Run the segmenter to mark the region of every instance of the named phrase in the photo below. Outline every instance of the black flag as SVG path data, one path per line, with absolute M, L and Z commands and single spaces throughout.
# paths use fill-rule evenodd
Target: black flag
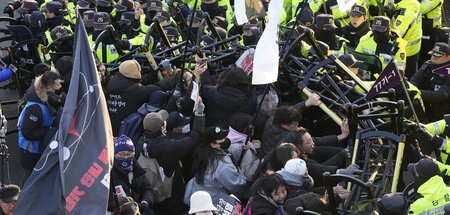
M 23 188 L 15 210 L 15 214 L 105 214 L 109 195 L 109 174 L 112 167 L 113 157 L 113 139 L 111 126 L 105 99 L 89 42 L 82 19 L 78 16 L 75 34 L 74 66 L 69 90 L 57 132 L 41 157 L 29 179 Z

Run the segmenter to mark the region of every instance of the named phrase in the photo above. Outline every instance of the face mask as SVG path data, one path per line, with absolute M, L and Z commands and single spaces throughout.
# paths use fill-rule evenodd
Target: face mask
M 241 26 L 234 25 L 234 26 L 230 28 L 229 33 L 229 35 L 233 35 L 242 34 L 243 30 L 243 27 Z
M 132 31 L 131 25 L 122 25 L 119 27 L 119 31 L 122 35 L 123 34 L 127 35 L 127 38 L 131 35 Z
M 215 17 L 216 15 L 216 13 L 219 7 L 218 2 L 217 0 L 213 3 L 206 3 L 202 2 L 201 7 L 202 10 L 208 13 L 211 18 Z
M 110 14 L 112 12 L 113 8 L 114 7 L 108 6 L 110 7 L 97 6 L 97 12 L 105 12 Z
M 145 17 L 145 24 L 147 25 L 151 25 L 153 22 L 153 20 L 155 13 L 154 12 L 147 14 Z
M 257 43 L 257 39 L 258 39 L 256 35 L 251 35 L 253 36 L 243 36 L 243 39 L 244 45 L 248 46 L 249 45 L 256 45 Z
M 190 132 L 190 124 L 185 125 L 182 129 L 182 133 L 185 134 Z
M 120 158 L 116 156 L 115 157 L 116 161 L 121 168 L 125 171 L 132 171 L 133 169 L 133 157 L 128 158 L 124 159 L 126 158 Z
M 223 149 L 228 149 L 230 147 L 231 143 L 231 141 L 227 138 L 225 138 L 225 141 L 221 143 L 219 143 L 222 150 Z
M 153 31 L 152 30 L 151 35 L 155 41 L 159 41 L 161 37 L 158 31 Z
M 53 29 L 53 28 L 62 24 L 63 22 L 63 17 L 61 16 L 56 16 L 58 17 L 50 18 L 46 19 L 46 22 L 49 28 L 49 29 Z
M 390 34 L 388 30 L 387 30 L 384 32 L 373 31 L 374 39 L 375 42 L 383 44 L 384 43 L 388 43 L 390 39 Z
M 397 4 L 403 0 L 394 0 L 394 3 Z
M 315 36 L 317 40 L 324 42 L 328 44 L 332 43 L 335 37 L 335 31 L 333 30 L 316 30 L 316 33 L 313 35 Z
M 92 39 L 95 41 L 102 31 L 103 30 L 97 31 L 99 30 L 93 30 L 92 35 Z

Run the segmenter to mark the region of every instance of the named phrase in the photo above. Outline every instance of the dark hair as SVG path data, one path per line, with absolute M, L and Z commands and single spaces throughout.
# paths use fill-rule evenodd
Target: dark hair
M 288 160 L 292 159 L 292 152 L 296 152 L 299 157 L 300 155 L 300 151 L 294 144 L 290 143 L 282 143 L 276 147 L 272 152 L 272 154 L 270 158 L 270 167 L 273 171 L 277 171 L 282 169 Z
M 43 63 L 40 63 L 36 64 L 33 68 L 33 72 L 35 77 L 42 75 L 46 72 L 49 71 L 51 71 L 51 66 L 47 64 Z
M 301 120 L 301 115 L 297 109 L 293 106 L 288 106 L 284 105 L 286 106 L 281 106 L 276 112 L 274 116 L 273 123 L 277 125 L 285 124 L 289 124 L 293 122 L 297 122 Z
M 219 76 L 217 80 L 217 88 L 220 89 L 226 87 L 232 87 L 237 89 L 243 92 L 248 95 L 251 95 L 253 91 L 253 87 L 251 83 L 251 80 L 242 69 L 235 67 L 227 67 Z
M 52 85 L 53 85 L 55 80 L 60 79 L 60 75 L 58 73 L 50 71 L 45 72 L 42 76 L 41 80 L 42 84 L 46 87 Z
M 286 136 L 282 138 L 280 142 L 285 143 L 291 143 L 295 145 L 299 150 L 302 153 L 298 156 L 303 159 L 306 158 L 306 154 L 301 151 L 303 143 L 303 136 L 308 132 L 305 128 L 301 127 L 297 127 L 296 130 L 289 132 Z
M 57 70 L 61 75 L 61 76 L 65 76 L 66 74 L 70 74 L 72 73 L 73 63 L 73 57 L 69 56 L 63 56 L 55 63 L 55 67 Z
M 203 141 L 198 145 L 198 146 L 194 152 L 192 170 L 193 176 L 194 174 L 196 178 L 196 182 L 199 184 L 203 184 L 205 174 L 209 166 L 210 167 L 212 168 L 212 172 L 215 172 L 219 160 L 220 160 L 226 155 L 223 153 L 218 149 L 213 148 L 211 147 L 209 142 Z
M 285 181 L 281 175 L 272 171 L 268 171 L 260 177 L 251 187 L 252 195 L 256 195 L 261 194 L 266 195 L 270 197 L 271 193 L 281 186 L 282 187 L 287 191 L 288 191 L 288 185 Z
M 239 112 L 232 115 L 229 120 L 229 124 L 232 128 L 238 132 L 245 134 L 247 134 L 252 122 L 252 118 L 250 115 L 243 113 Z

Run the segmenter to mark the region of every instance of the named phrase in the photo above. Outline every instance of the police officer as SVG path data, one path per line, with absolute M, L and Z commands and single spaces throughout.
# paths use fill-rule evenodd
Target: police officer
M 422 15 L 422 31 L 423 29 L 422 44 L 420 54 L 419 64 L 417 65 L 422 65 L 425 61 L 430 59 L 429 55 L 426 54 L 431 50 L 433 46 L 436 42 L 437 36 L 437 28 L 441 26 L 442 22 L 442 14 L 441 10 L 442 8 L 443 0 L 422 0 L 420 4 L 420 8 Z
M 411 79 L 411 82 L 420 89 L 426 109 L 426 114 L 430 122 L 441 119 L 443 115 L 449 113 L 450 107 L 450 76 L 443 76 L 433 73 L 433 70 L 450 64 L 450 49 L 448 43 L 438 42 L 433 49 L 428 53 L 433 56 L 420 69 Z
M 375 55 L 379 57 L 382 64 L 382 71 L 391 59 L 395 59 L 398 66 L 405 68 L 406 55 L 405 51 L 406 41 L 400 38 L 394 36 L 390 31 L 390 21 L 387 17 L 381 16 L 376 16 L 372 24 L 372 31 L 361 37 L 360 41 L 356 49 L 357 52 L 360 52 Z
M 315 29 L 314 28 L 315 34 L 315 38 L 320 41 L 324 42 L 329 45 L 330 49 L 332 53 L 337 55 L 340 51 L 341 52 L 343 53 L 345 45 L 345 44 L 349 42 L 344 38 L 336 35 L 337 26 L 335 24 L 335 20 L 333 16 L 328 14 L 321 14 L 316 16 Z
M 407 41 L 406 48 L 406 66 L 405 73 L 406 77 L 411 78 L 417 70 L 418 66 L 419 53 L 421 45 L 422 35 L 422 19 L 420 9 L 420 3 L 416 0 L 394 0 L 394 5 L 395 11 L 393 16 L 391 25 L 392 27 L 392 31 L 396 33 L 400 37 Z
M 119 45 L 122 50 L 131 50 L 133 46 L 134 47 L 142 45 L 144 45 L 145 38 L 145 34 L 143 32 L 139 31 L 134 31 L 132 28 L 132 22 L 135 21 L 135 12 L 128 11 L 123 13 L 122 12 L 121 19 L 116 23 L 120 25 L 119 26 L 118 30 L 116 31 L 117 37 L 122 40 L 120 40 Z
M 347 45 L 347 46 L 355 49 L 359 42 L 361 37 L 368 33 L 370 31 L 369 26 L 369 22 L 367 16 L 367 9 L 363 6 L 355 4 L 352 7 L 350 15 L 350 24 L 346 26 L 342 29 L 343 34 L 342 36 L 350 42 Z
M 439 168 L 437 163 L 433 160 L 428 158 L 423 158 L 419 162 L 410 164 L 408 166 L 408 171 L 413 175 L 416 189 L 418 194 L 422 194 L 422 197 L 418 199 L 411 204 L 409 209 L 408 214 L 441 214 L 444 210 L 445 205 L 450 204 L 450 188 L 446 186 L 443 180 L 439 175 Z

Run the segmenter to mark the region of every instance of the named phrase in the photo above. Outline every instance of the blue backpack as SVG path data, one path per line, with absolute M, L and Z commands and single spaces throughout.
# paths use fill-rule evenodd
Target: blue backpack
M 144 132 L 143 124 L 143 120 L 145 116 L 137 112 L 136 112 L 129 115 L 121 121 L 121 124 L 118 136 L 120 136 L 123 134 L 130 138 L 133 142 L 136 145 L 142 136 Z

